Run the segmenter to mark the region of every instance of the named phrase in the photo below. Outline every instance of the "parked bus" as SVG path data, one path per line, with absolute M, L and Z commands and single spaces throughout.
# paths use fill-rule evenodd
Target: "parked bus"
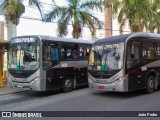
M 93 42 L 88 40 L 60 38 L 55 37 L 43 36 L 20 36 L 22 37 L 18 37 L 12 38 L 9 44 L 8 66 L 9 76 L 9 81 L 11 86 L 15 88 L 25 88 L 30 89 L 34 91 L 42 91 L 58 89 L 62 88 L 65 92 L 71 91 L 71 90 L 76 88 L 78 86 L 88 84 L 87 69 L 88 61 L 87 59 L 89 55 L 91 45 Z
M 115 36 L 102 39 L 96 41 L 91 48 L 88 70 L 89 83 L 89 87 L 93 89 L 106 91 L 110 91 L 127 92 L 142 89 L 146 89 L 144 90 L 148 93 L 152 93 L 155 89 L 156 90 L 160 83 L 160 34 L 151 33 L 137 32 L 137 33 Z

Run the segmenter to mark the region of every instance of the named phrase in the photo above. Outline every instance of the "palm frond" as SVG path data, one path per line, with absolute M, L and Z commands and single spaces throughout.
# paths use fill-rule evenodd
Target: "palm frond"
M 88 11 L 93 10 L 98 10 L 96 11 L 100 10 L 102 12 L 104 8 L 103 5 L 103 0 L 91 0 L 83 2 L 82 2 L 79 8 L 80 10 L 84 10 Z
M 102 24 L 101 23 L 98 19 L 99 18 L 97 18 L 91 14 L 81 11 L 79 11 L 79 17 L 80 15 L 82 22 L 83 20 L 83 25 L 87 25 L 89 29 L 91 32 L 92 37 L 95 37 L 97 26 L 99 30 L 100 29 L 102 28 Z
M 101 28 L 102 28 L 101 22 L 98 19 L 98 18 L 88 12 L 94 9 L 96 9 L 102 11 L 103 9 L 103 0 L 66 0 L 66 2 L 67 2 L 65 7 L 63 6 L 54 6 L 54 7 L 51 12 L 47 13 L 44 17 L 46 22 L 47 21 L 50 21 L 54 19 L 58 19 L 58 28 L 57 30 L 59 34 L 57 35 L 60 36 L 65 36 L 68 34 L 67 25 L 67 24 L 72 23 L 73 30 L 72 34 L 74 38 L 76 38 L 80 37 L 82 30 L 85 24 L 86 25 L 87 25 L 93 33 L 94 30 L 95 32 L 95 26 Z
M 65 7 L 60 7 L 56 6 L 53 10 L 45 15 L 44 15 L 43 19 L 44 17 L 44 21 L 52 21 L 50 20 L 55 19 L 62 15 L 65 15 L 67 12 L 67 8 Z
M 42 3 L 38 0 L 29 0 L 29 5 L 32 6 L 37 7 L 40 13 L 42 19 L 43 21 L 43 7 Z
M 125 26 L 127 19 L 125 18 L 123 19 L 122 20 L 120 24 L 120 28 L 119 26 L 120 30 L 120 34 L 123 34 L 123 30 Z
M 59 17 L 62 19 L 59 19 L 58 24 L 57 33 L 58 31 L 58 36 L 61 37 L 66 36 L 68 34 L 68 30 L 67 27 L 71 18 L 69 15 L 67 15 Z

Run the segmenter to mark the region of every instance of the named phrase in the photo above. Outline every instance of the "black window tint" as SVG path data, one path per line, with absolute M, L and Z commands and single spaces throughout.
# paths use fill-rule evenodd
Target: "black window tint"
M 72 44 L 62 44 L 61 47 L 61 59 L 64 60 L 72 60 L 73 59 L 74 45 Z
M 49 60 L 58 60 L 59 59 L 58 56 L 58 47 L 46 46 L 45 46 L 43 50 L 43 59 L 44 61 Z
M 140 55 L 139 51 L 140 47 L 140 43 L 138 42 L 130 41 L 132 42 L 128 43 L 127 48 L 127 60 L 136 60 L 140 59 Z
M 84 47 L 79 47 L 79 57 L 83 59 L 84 57 Z
M 139 42 L 134 41 L 130 41 L 127 46 L 127 54 L 126 52 L 127 56 L 127 59 L 126 57 L 127 61 L 127 68 L 130 68 L 135 66 L 140 62 L 139 58 L 140 60 L 140 47 L 141 43 Z
M 145 59 L 155 59 L 156 58 L 156 54 L 153 42 L 143 42 L 143 43 L 142 47 L 143 45 L 142 50 L 142 58 Z
M 82 59 L 88 59 L 90 50 L 90 47 L 88 46 L 80 46 L 79 49 L 79 58 Z
M 58 44 L 54 43 L 46 42 L 44 42 L 43 46 L 43 50 L 42 54 L 43 58 L 43 68 L 46 69 L 51 67 L 57 64 L 59 59 L 59 51 Z
M 159 59 L 160 57 L 160 43 L 156 43 L 156 58 Z

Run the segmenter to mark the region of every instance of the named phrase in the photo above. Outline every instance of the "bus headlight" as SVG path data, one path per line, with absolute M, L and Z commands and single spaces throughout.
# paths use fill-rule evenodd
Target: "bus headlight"
M 127 80 L 128 77 L 127 76 L 124 76 L 120 77 L 112 82 L 117 83 L 121 81 L 122 80 Z
M 39 80 L 40 80 L 40 77 L 38 77 L 34 78 L 31 82 L 31 84 L 33 84 Z
M 88 81 L 91 82 L 95 80 L 95 78 L 88 73 Z

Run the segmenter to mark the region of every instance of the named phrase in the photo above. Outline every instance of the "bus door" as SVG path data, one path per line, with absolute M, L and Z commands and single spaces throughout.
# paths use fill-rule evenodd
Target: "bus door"
M 60 73 L 59 69 L 58 68 L 54 68 L 54 66 L 59 64 L 59 47 L 58 43 L 49 41 L 44 41 L 43 44 L 43 54 L 42 52 L 43 59 L 42 57 L 43 63 L 43 69 L 46 70 L 46 88 L 49 89 L 59 88 L 61 84 L 60 79 L 59 79 L 61 74 Z
M 78 54 L 79 52 L 78 58 L 79 56 L 79 61 L 77 62 L 78 66 L 77 64 L 79 73 L 77 80 L 77 84 L 87 84 L 88 82 L 87 69 L 88 63 L 88 59 L 90 48 L 90 46 L 84 45 L 80 45 L 79 47 L 79 51 Z
M 141 43 L 136 41 L 129 41 L 127 45 L 126 56 L 126 72 L 128 75 L 128 90 L 130 91 L 142 88 L 143 83 L 142 76 L 143 78 L 142 73 L 140 68 L 141 66 L 141 59 L 140 61 L 141 55 L 140 53 L 141 49 Z

